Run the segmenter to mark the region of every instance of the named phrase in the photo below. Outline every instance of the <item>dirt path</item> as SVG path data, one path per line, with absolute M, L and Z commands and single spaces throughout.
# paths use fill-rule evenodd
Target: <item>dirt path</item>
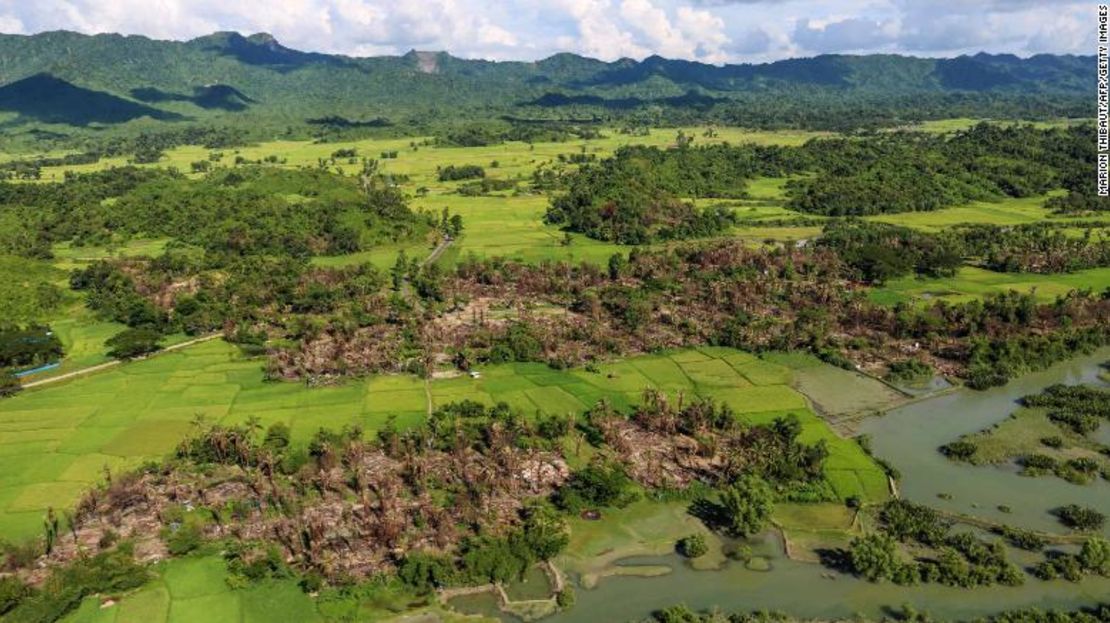
M 122 360 L 113 360 L 56 376 L 25 383 L 21 386 L 25 389 L 46 385 L 108 369 L 121 364 Z M 173 351 L 220 337 L 223 333 L 213 333 L 170 346 L 144 357 L 134 359 L 139 360 L 158 355 L 158 354 Z M 426 265 L 435 262 L 447 249 L 453 241 L 452 239 L 443 239 L 421 264 Z M 426 385 L 425 389 L 428 395 L 428 412 L 431 413 L 431 401 L 430 390 Z
M 24 389 L 41 386 L 89 374 L 120 365 L 124 361 L 118 360 L 114 360 L 80 369 L 60 375 L 22 384 Z M 214 333 L 169 346 L 144 357 L 135 359 L 135 361 L 156 356 L 162 353 L 173 351 L 220 337 L 223 333 Z
M 436 247 L 426 259 L 422 263 L 422 265 L 427 265 L 435 262 L 447 249 L 453 241 L 453 239 L 443 239 Z

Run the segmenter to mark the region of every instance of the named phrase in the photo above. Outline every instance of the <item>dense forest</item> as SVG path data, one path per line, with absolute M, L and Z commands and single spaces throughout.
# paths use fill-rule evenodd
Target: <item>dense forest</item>
M 787 178 L 788 207 L 798 212 L 826 216 L 854 216 L 938 210 L 978 200 L 1031 197 L 1062 187 L 1070 192 L 1065 198 L 1054 200 L 1053 209 L 1081 213 L 1102 213 L 1104 206 L 1093 199 L 1093 190 L 1083 172 L 1093 170 L 1095 153 L 1088 126 L 1042 130 L 1027 126 L 1004 127 L 983 123 L 949 136 L 903 132 L 860 137 L 812 139 L 799 148 L 746 145 L 692 146 L 697 138 L 680 134 L 673 149 L 629 147 L 598 163 L 587 163 L 561 183 L 566 188 L 553 199 L 546 220 L 595 238 L 631 244 L 719 234 L 730 226 L 731 217 L 720 209 L 696 209 L 689 201 L 700 198 L 732 199 L 746 197 L 746 183 L 758 177 Z M 1072 243 L 1030 227 L 1023 240 L 1008 244 L 987 263 L 1028 269 L 1050 252 L 1059 260 L 1073 255 Z M 1106 260 L 1083 253 L 1067 261 L 1090 267 Z M 975 242 L 977 255 L 989 255 L 989 236 L 982 235 Z
M 761 64 L 720 66 L 656 57 L 608 62 L 562 53 L 537 62 L 495 62 L 456 58 L 444 52 L 411 52 L 402 56 L 357 58 L 292 50 L 265 34 L 216 33 L 185 42 L 157 41 L 143 37 L 50 32 L 30 36 L 0 35 L 0 110 L 14 116 L 15 126 L 2 137 L 7 144 L 26 148 L 35 143 L 72 147 L 100 143 L 107 127 L 110 140 L 129 139 L 154 127 L 176 134 L 201 124 L 223 133 L 260 139 L 280 134 L 298 137 L 376 133 L 411 134 L 496 117 L 533 124 L 554 121 L 599 125 L 625 121 L 644 125 L 710 123 L 768 128 L 799 127 L 840 130 L 898 126 L 926 119 L 958 117 L 1041 119 L 1090 116 L 1094 94 L 1084 57 L 1040 55 L 1029 58 L 982 54 L 951 59 L 834 55 Z

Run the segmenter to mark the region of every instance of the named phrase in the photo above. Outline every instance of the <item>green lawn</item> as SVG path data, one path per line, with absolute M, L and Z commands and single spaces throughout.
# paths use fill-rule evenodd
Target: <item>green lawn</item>
M 166 455 L 192 428 L 198 416 L 209 422 L 240 423 L 255 415 L 266 426 L 280 421 L 290 425 L 295 441 L 306 442 L 318 429 L 357 424 L 372 434 L 393 414 L 402 427 L 420 422 L 428 408 L 423 380 L 409 376 L 379 376 L 331 387 L 309 389 L 300 384 L 262 382 L 261 361 L 241 359 L 236 349 L 220 341 L 211 341 L 33 391 L 0 402 L 0 534 L 18 538 L 38 533 L 45 508 L 72 505 L 83 490 L 103 477 L 105 468 L 118 471 Z M 702 349 L 639 357 L 602 365 L 597 373 L 581 370 L 557 371 L 540 364 L 509 364 L 484 368 L 480 379 L 461 376 L 431 383 L 433 407 L 466 398 L 489 403 L 504 401 L 526 413 L 579 414 L 604 397 L 620 408 L 636 404 L 644 388 L 655 385 L 669 392 L 711 396 L 728 402 L 741 417 L 752 423 L 765 423 L 780 415 L 794 414 L 804 422 L 803 437 L 808 443 L 823 439 L 830 443 L 829 475 L 838 494 L 884 498 L 885 481 L 879 468 L 852 442 L 838 437 L 808 409 L 806 399 L 788 385 L 792 377 L 786 367 L 727 349 Z

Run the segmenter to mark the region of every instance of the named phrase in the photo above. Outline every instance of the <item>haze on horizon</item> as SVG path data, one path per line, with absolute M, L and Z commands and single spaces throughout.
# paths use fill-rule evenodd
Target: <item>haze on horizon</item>
M 159 39 L 186 40 L 218 31 L 267 32 L 289 47 L 310 51 L 363 56 L 402 54 L 411 49 L 447 51 L 459 57 L 498 60 L 535 60 L 565 51 L 606 60 L 628 57 L 639 59 L 652 55 L 714 63 L 760 62 L 829 53 L 893 53 L 917 56 L 952 56 L 983 51 L 1027 56 L 1039 53 L 1093 54 L 1094 48 L 1095 3 L 1072 0 L 969 0 L 961 2 L 931 2 L 927 0 L 837 0 L 819 3 L 794 0 L 437 0 L 281 0 L 281 11 L 263 0 L 0 0 L 0 34 L 30 34 L 52 30 L 143 35 Z

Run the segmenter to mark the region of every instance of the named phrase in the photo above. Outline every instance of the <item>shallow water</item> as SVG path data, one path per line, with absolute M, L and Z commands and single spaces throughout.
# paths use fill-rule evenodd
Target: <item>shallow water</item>
M 976 432 L 1004 419 L 1018 408 L 1017 399 L 1055 383 L 1107 385 L 1098 379 L 1100 363 L 1110 358 L 1110 349 L 1104 349 L 1094 355 L 1079 358 L 1015 380 L 1004 387 L 980 392 L 961 390 L 896 409 L 881 417 L 864 422 L 860 431 L 871 435 L 874 454 L 890 461 L 901 473 L 900 490 L 903 497 L 938 508 L 978 516 L 1027 528 L 1058 532 L 1063 529 L 1049 511 L 1056 507 L 1071 503 L 1082 503 L 1110 515 L 1110 483 L 1101 479 L 1087 485 L 1075 485 L 1053 477 L 1031 478 L 1018 476 L 1014 467 L 971 466 L 950 461 L 935 449 L 967 433 Z M 1008 514 L 997 510 L 998 505 L 1009 506 L 1013 511 Z M 952 499 L 939 499 L 937 494 L 948 494 Z
M 720 571 L 694 571 L 677 555 L 626 560 L 623 564 L 663 564 L 672 568 L 672 573 L 655 578 L 607 577 L 593 590 L 578 589 L 576 606 L 545 620 L 554 623 L 620 622 L 644 620 L 653 610 L 681 603 L 697 609 L 716 607 L 726 611 L 777 610 L 801 618 L 845 618 L 860 615 L 876 619 L 907 603 L 944 619 L 965 619 L 1020 607 L 1071 608 L 1110 600 L 1110 578 L 1090 577 L 1078 584 L 1064 581 L 1043 582 L 1029 577 L 1024 586 L 963 589 L 934 585 L 907 587 L 871 583 L 831 572 L 821 566 L 787 559 L 777 539 L 766 539 L 755 553 L 769 557 L 774 568 L 771 572 L 750 571 L 739 563 L 730 563 Z M 1009 383 L 1006 387 L 984 392 L 963 390 L 915 403 L 866 422 L 861 430 L 871 435 L 875 454 L 888 460 L 902 472 L 901 490 L 904 497 L 940 508 L 995 519 L 1014 525 L 1057 532 L 1063 529 L 1047 511 L 1062 504 L 1079 503 L 1110 513 L 1110 485 L 1103 481 L 1080 487 L 1055 478 L 1024 478 L 1010 468 L 974 467 L 948 461 L 935 449 L 963 434 L 979 430 L 1010 416 L 1018 398 L 1056 382 L 1105 384 L 1098 381 L 1098 364 L 1110 358 L 1110 348 L 1091 356 L 1079 358 Z M 1013 550 L 1010 559 L 1021 565 L 1033 564 L 1037 557 Z M 1013 507 L 1010 515 L 997 510 L 999 504 Z M 951 494 L 952 500 L 937 499 L 937 493 Z
M 594 591 L 578 590 L 575 608 L 544 620 L 553 623 L 590 623 L 598 621 L 639 621 L 655 610 L 680 603 L 696 608 L 717 607 L 725 611 L 776 610 L 798 617 L 831 619 L 852 617 L 858 614 L 874 619 L 908 603 L 937 617 L 950 618 L 969 618 L 1018 607 L 1062 608 L 1095 603 L 1110 596 L 1110 578 L 1089 578 L 1081 583 L 1027 581 L 1025 586 L 963 589 L 934 585 L 900 587 L 889 584 L 875 584 L 842 575 L 830 576 L 821 566 L 792 561 L 781 556 L 773 558 L 774 569 L 769 572 L 749 571 L 736 562 L 719 571 L 694 571 L 676 556 L 635 560 L 636 564 L 667 564 L 674 570 L 671 574 L 653 578 L 616 577 L 604 579 Z

